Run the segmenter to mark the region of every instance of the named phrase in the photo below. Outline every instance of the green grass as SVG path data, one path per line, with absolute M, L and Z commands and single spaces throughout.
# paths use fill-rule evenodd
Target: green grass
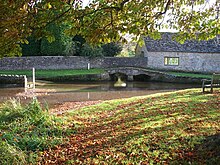
M 187 77 L 198 78 L 211 79 L 212 75 L 210 74 L 206 74 L 192 73 L 178 72 L 166 72 L 169 74 L 183 77 Z
M 126 99 L 121 99 L 109 101 L 75 110 L 58 117 L 51 116 L 40 107 L 36 100 L 30 104 L 24 107 L 15 101 L 8 102 L 1 106 L 0 111 L 0 164 L 28 164 L 32 163 L 45 164 L 102 164 L 106 165 L 111 164 L 182 164 L 218 164 L 220 160 L 220 88 L 214 90 L 213 94 L 207 93 L 203 94 L 200 89 L 193 89 L 174 92 L 164 93 Z
M 220 96 L 220 89 L 216 89 L 214 94 L 202 94 L 200 89 L 193 89 L 176 92 L 126 99 L 122 99 L 111 101 L 107 101 L 101 104 L 87 107 L 79 110 L 75 110 L 65 116 L 76 125 L 77 133 L 69 137 L 69 142 L 59 147 L 59 150 L 52 150 L 46 153 L 43 157 L 43 163 L 48 163 L 49 160 L 53 160 L 58 164 L 64 163 L 69 164 L 161 164 L 218 164 L 220 161 Z
M 95 74 L 99 74 L 104 73 L 104 70 L 102 69 L 98 69 L 82 70 L 72 70 L 66 69 L 60 70 L 40 70 L 36 69 L 36 78 L 49 78 L 58 77 L 67 76 L 80 75 Z M 29 77 L 33 76 L 32 75 L 32 70 L 0 70 L 0 74 L 4 74 L 21 75 L 27 75 Z
M 67 135 L 74 130 L 69 130 L 64 125 L 62 120 L 49 115 L 47 111 L 45 111 L 40 107 L 39 103 L 35 100 L 26 106 L 22 106 L 19 102 L 15 100 L 10 101 L 6 102 L 0 106 L 0 164 L 4 165 L 13 164 L 32 164 L 36 163 L 38 153 L 54 146 L 61 143 Z

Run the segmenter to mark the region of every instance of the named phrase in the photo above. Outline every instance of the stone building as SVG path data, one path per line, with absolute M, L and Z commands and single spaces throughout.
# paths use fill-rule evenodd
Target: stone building
M 174 70 L 190 72 L 207 72 L 211 73 L 216 72 L 220 72 L 220 44 L 218 43 L 216 38 L 211 40 L 205 41 L 186 40 L 184 44 L 181 44 L 171 39 L 174 33 L 163 33 L 161 39 L 157 40 L 152 39 L 148 37 L 144 37 L 144 44 L 141 48 L 137 46 L 136 51 L 137 56 L 142 56 L 146 57 L 148 62 L 146 65 L 150 68 L 165 70 Z

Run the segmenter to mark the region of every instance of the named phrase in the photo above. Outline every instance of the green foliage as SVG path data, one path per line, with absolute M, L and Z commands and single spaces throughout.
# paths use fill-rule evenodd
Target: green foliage
M 41 55 L 41 40 L 37 40 L 37 39 L 31 36 L 31 37 L 28 38 L 28 42 L 30 43 L 26 44 L 22 44 L 21 46 L 22 50 L 22 55 L 25 56 L 36 56 Z
M 65 32 L 65 30 L 69 27 L 66 25 L 62 24 L 59 26 L 55 24 L 52 24 L 46 28 L 47 32 L 43 38 L 39 39 L 37 39 L 34 35 L 29 37 L 28 39 L 28 43 L 25 43 L 21 44 L 22 50 L 22 55 L 25 56 L 37 56 L 44 55 L 49 56 L 64 55 L 72 55 L 73 53 L 73 43 L 72 38 L 66 35 Z
M 103 55 L 106 57 L 113 57 L 117 55 L 122 51 L 122 47 L 121 44 L 113 42 L 109 43 L 102 45 L 103 51 Z
M 12 164 L 9 162 L 15 162 L 15 164 L 27 164 L 27 162 L 31 163 L 34 159 L 36 157 L 37 151 L 42 151 L 46 149 L 50 148 L 62 142 L 62 136 L 67 134 L 66 129 L 62 128 L 62 122 L 53 116 L 49 115 L 49 113 L 41 108 L 39 103 L 35 98 L 30 104 L 26 106 L 22 106 L 18 101 L 14 100 L 9 101 L 0 106 L 0 137 L 1 151 L 0 149 L 1 155 L 0 164 Z
M 47 38 L 42 39 L 41 44 L 41 48 L 40 48 L 42 56 L 43 55 L 48 55 L 46 56 L 55 55 L 71 55 L 72 53 L 72 47 L 73 45 L 72 38 L 66 35 L 64 32 L 67 28 L 67 26 L 63 25 L 58 26 L 54 24 L 51 24 L 47 29 L 50 34 L 47 34 L 49 35 L 45 37 Z
M 17 147 L 15 145 L 11 145 L 9 144 L 5 141 L 0 140 L 0 164 L 3 165 L 14 164 L 19 165 L 23 165 L 27 164 L 26 157 L 25 153 Z
M 91 58 L 96 57 L 102 57 L 103 55 L 103 51 L 102 47 L 88 44 L 84 38 L 80 35 L 75 35 L 73 38 L 73 48 L 72 48 L 74 53 L 72 54 L 78 56 L 82 56 Z
M 103 57 L 103 51 L 102 47 L 98 46 L 92 46 L 86 43 L 85 43 L 82 48 L 79 55 L 82 56 L 91 58 L 98 57 Z
M 121 44 L 113 42 L 105 44 L 103 44 L 100 46 L 94 46 L 90 45 L 87 43 L 85 43 L 85 40 L 80 40 L 82 41 L 75 41 L 75 49 L 76 55 L 92 58 L 95 57 L 113 57 L 117 55 L 122 51 L 122 47 Z
M 86 42 L 84 38 L 83 37 L 79 35 L 75 35 L 73 38 L 73 50 L 74 54 L 72 54 L 77 56 L 80 55 L 81 51 L 83 47 Z
M 113 42 L 105 44 L 102 44 L 102 46 L 98 46 L 93 44 L 93 45 L 88 44 L 90 43 L 86 43 L 86 41 L 82 36 L 78 35 L 75 35 L 73 39 L 74 45 L 73 47 L 74 55 L 78 56 L 93 57 L 113 57 L 119 54 L 122 50 L 122 46 L 118 43 Z

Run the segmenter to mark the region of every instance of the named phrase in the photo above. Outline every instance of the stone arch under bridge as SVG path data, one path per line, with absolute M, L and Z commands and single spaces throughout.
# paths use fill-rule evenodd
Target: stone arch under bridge
M 158 71 L 148 69 L 132 67 L 120 67 L 116 68 L 110 68 L 106 69 L 106 70 L 111 78 L 112 79 L 114 80 L 114 77 L 119 77 L 117 76 L 123 77 L 121 78 L 129 81 L 132 81 L 136 79 L 141 78 L 142 75 L 146 80 L 157 81 L 161 79 L 167 78 L 170 76 L 166 74 L 166 73 Z

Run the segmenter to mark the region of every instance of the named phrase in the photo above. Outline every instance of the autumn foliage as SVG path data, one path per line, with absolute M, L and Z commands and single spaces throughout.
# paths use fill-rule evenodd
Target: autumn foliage
M 178 30 L 180 34 L 178 40 L 182 42 L 189 38 L 206 40 L 212 38 L 220 34 L 219 27 L 219 8 L 220 2 L 217 0 L 213 4 L 209 3 L 212 1 L 196 0 L 187 1 L 179 0 L 164 0 L 158 1 L 146 0 L 142 1 L 122 0 L 92 0 L 88 6 L 84 6 L 82 0 L 21 0 L 17 1 L 13 0 L 3 0 L 0 4 L 0 57 L 19 55 L 21 54 L 20 44 L 28 44 L 27 38 L 32 35 L 36 36 L 38 38 L 46 37 L 49 41 L 55 37 L 48 32 L 47 27 L 55 23 L 58 25 L 65 22 L 70 28 L 64 32 L 71 36 L 80 35 L 85 38 L 88 43 L 109 43 L 112 41 L 125 41 L 124 35 L 128 33 L 138 37 L 141 36 L 150 36 L 157 39 L 160 36 L 158 31 L 164 28 Z

